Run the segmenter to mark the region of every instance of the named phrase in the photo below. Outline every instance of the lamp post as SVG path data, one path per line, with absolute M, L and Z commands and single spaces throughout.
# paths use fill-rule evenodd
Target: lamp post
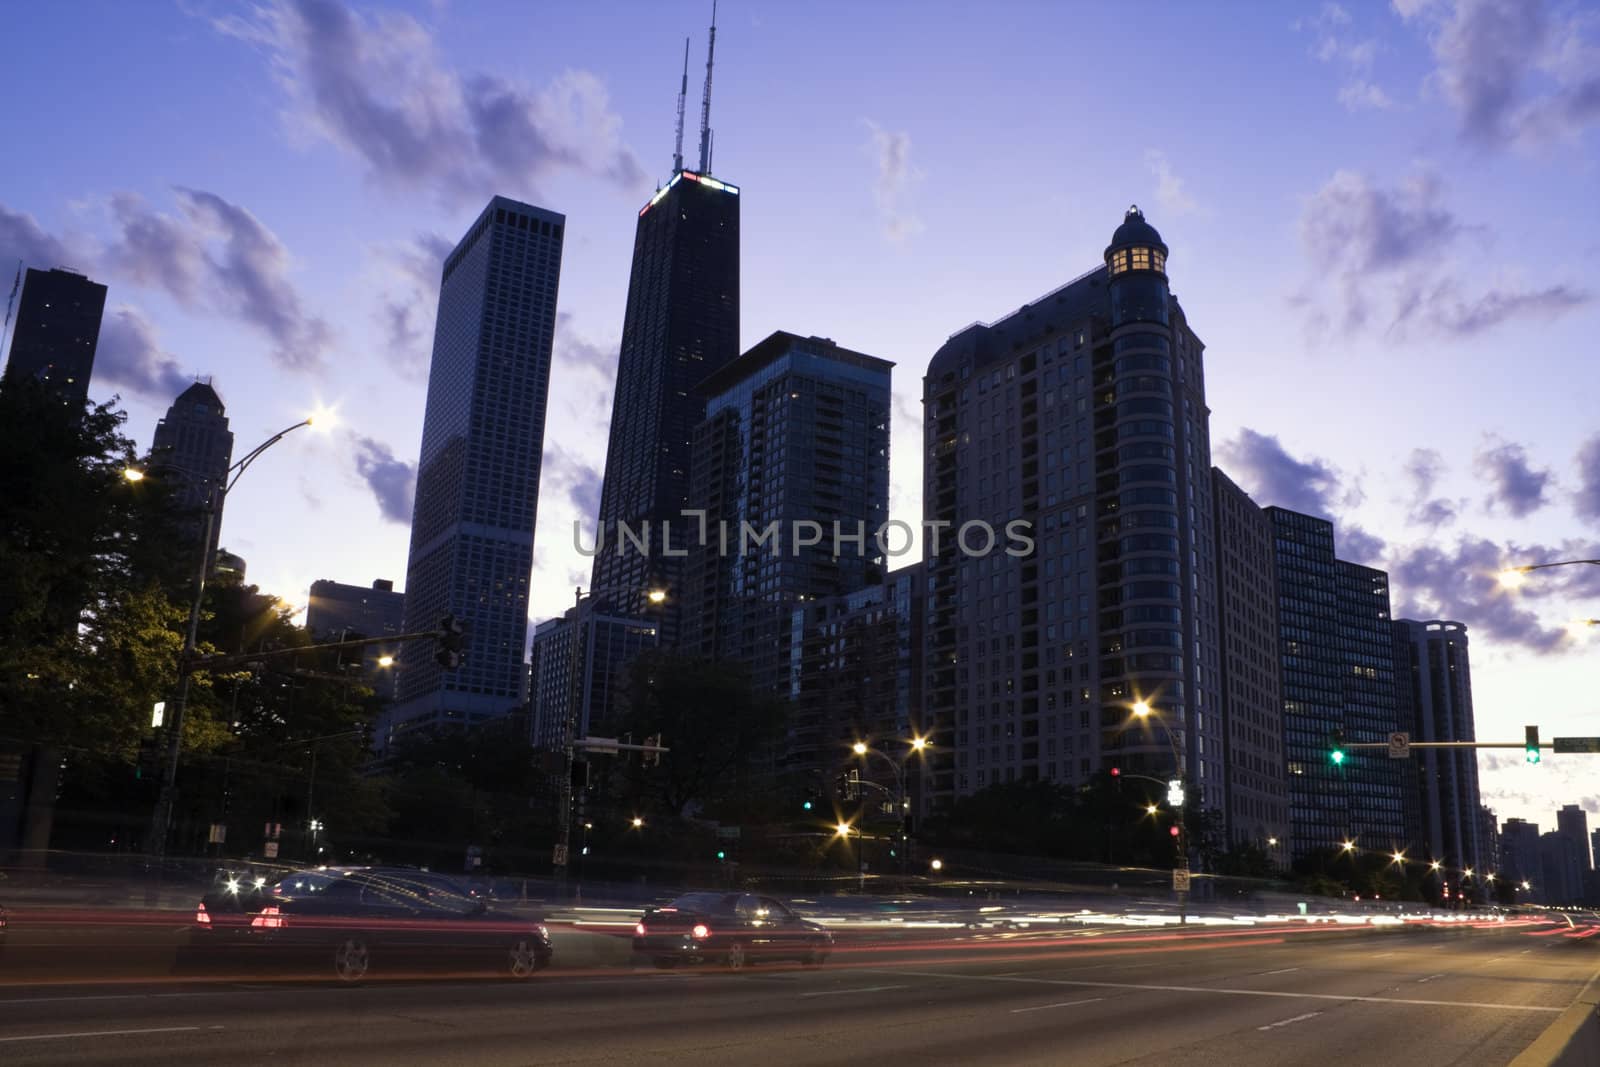
M 902 845 L 899 866 L 903 875 L 906 871 L 909 851 L 909 834 L 904 827 L 910 801 L 906 787 L 907 765 L 912 755 L 923 755 L 931 744 L 924 736 L 913 736 L 907 742 L 908 748 L 898 759 L 859 740 L 852 745 L 852 753 L 864 758 L 875 755 L 887 762 L 895 772 L 895 810 L 900 829 L 899 836 Z
M 1147 700 L 1135 700 L 1130 709 L 1135 717 L 1143 723 L 1153 719 L 1160 724 L 1166 734 L 1173 758 L 1174 777 L 1169 783 L 1169 801 L 1174 809 L 1175 826 L 1178 832 L 1175 837 L 1178 865 L 1187 880 L 1189 861 L 1187 842 L 1187 829 L 1182 808 L 1184 799 L 1183 791 L 1184 763 L 1178 741 L 1170 726 L 1161 715 Z M 1187 925 L 1187 890 L 1179 890 L 1180 925 Z
M 1501 585 L 1508 589 L 1516 589 L 1525 583 L 1528 575 L 1535 571 L 1574 565 L 1600 565 L 1600 559 L 1575 559 L 1534 564 L 1528 564 L 1506 567 L 1498 573 L 1497 578 Z
M 175 802 L 176 776 L 181 753 L 182 733 L 195 655 L 206 579 L 211 562 L 210 544 L 217 519 L 227 494 L 256 459 L 291 432 L 315 424 L 319 417 L 311 416 L 281 430 L 257 446 L 227 469 L 219 480 L 199 475 L 176 466 L 156 465 L 155 469 L 169 469 L 185 477 L 199 480 L 206 490 L 204 509 L 205 520 L 199 550 L 185 639 L 179 661 L 180 678 L 176 695 L 171 704 L 171 723 L 160 792 L 152 820 L 148 850 L 157 860 L 164 856 Z M 126 480 L 136 483 L 146 478 L 145 470 L 129 468 L 123 471 Z
M 575 589 L 575 602 L 572 617 L 573 625 L 570 637 L 569 678 L 569 694 L 562 733 L 564 773 L 560 783 L 558 838 L 552 861 L 559 881 L 564 888 L 569 868 L 574 800 L 573 777 L 576 759 L 577 726 L 588 688 L 588 671 L 584 670 L 585 621 L 589 609 L 593 606 L 596 596 L 619 592 L 633 592 L 632 587 L 609 587 L 590 590 L 586 595 L 581 587 Z M 658 608 L 667 602 L 667 593 L 661 587 L 646 590 L 646 602 Z M 661 622 L 658 617 L 655 631 L 656 643 L 660 641 Z

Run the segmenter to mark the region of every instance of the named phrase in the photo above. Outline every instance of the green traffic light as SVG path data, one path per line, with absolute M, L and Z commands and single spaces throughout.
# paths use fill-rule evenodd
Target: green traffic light
M 1342 765 L 1346 758 L 1346 754 L 1343 750 L 1335 749 L 1330 754 L 1331 761 L 1336 765 Z
M 719 850 L 716 855 L 719 860 L 725 859 L 726 854 L 724 850 Z
M 813 806 L 812 802 L 809 800 L 804 801 L 802 806 L 803 810 L 808 811 L 812 810 Z
M 1530 747 L 1525 750 L 1525 762 L 1530 765 L 1540 763 L 1541 759 L 1540 753 L 1537 748 Z

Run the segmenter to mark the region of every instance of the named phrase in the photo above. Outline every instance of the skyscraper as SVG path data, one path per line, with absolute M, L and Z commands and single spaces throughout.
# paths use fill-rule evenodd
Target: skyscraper
M 1261 508 L 1220 470 L 1213 467 L 1221 656 L 1222 717 L 1224 721 L 1226 784 L 1225 828 L 1230 843 L 1250 843 L 1267 850 L 1279 864 L 1286 862 L 1292 850 L 1283 741 L 1283 716 L 1278 649 L 1278 622 L 1272 527 Z
M 1563 805 L 1557 813 L 1557 832 L 1572 842 L 1581 870 L 1586 873 L 1593 868 L 1587 822 L 1587 813 L 1581 806 L 1574 804 Z
M 317 579 L 311 584 L 305 626 L 317 640 L 336 641 L 397 635 L 403 632 L 405 596 L 394 591 L 392 581 L 380 578 L 367 587 Z M 393 699 L 398 693 L 397 679 L 392 663 L 386 667 L 380 662 L 384 657 L 397 657 L 399 646 L 369 645 L 362 649 L 349 651 L 342 659 L 351 663 L 360 662 L 373 689 Z
M 1380 742 L 1401 725 L 1395 686 L 1393 640 L 1386 573 L 1337 559 L 1331 521 L 1273 506 L 1264 509 L 1273 527 L 1278 598 L 1283 714 L 1293 849 L 1296 858 L 1355 839 L 1366 848 L 1404 848 L 1408 839 L 1409 764 L 1367 751 L 1338 765 L 1330 760 L 1330 739 L 1341 730 L 1347 742 Z
M 692 525 L 680 517 L 689 504 L 690 449 L 694 429 L 705 417 L 705 400 L 695 386 L 739 355 L 739 188 L 698 172 L 679 169 L 639 212 L 621 342 L 598 526 L 607 548 L 595 556 L 592 589 L 615 613 L 659 619 L 664 644 L 676 645 L 681 605 L 682 560 L 660 551 L 662 523 L 672 523 L 671 543 L 681 548 Z M 651 551 L 640 552 L 630 543 L 618 554 L 619 522 L 636 532 L 649 526 Z M 647 611 L 646 594 L 651 589 L 667 590 L 669 598 L 659 612 Z
M 1398 620 L 1393 624 L 1397 691 L 1403 709 L 1401 729 L 1409 731 L 1413 742 L 1476 741 L 1466 627 L 1459 622 Z M 1417 749 L 1413 758 L 1419 790 L 1418 843 L 1426 847 L 1429 859 L 1438 859 L 1451 866 L 1481 870 L 1492 869 L 1489 851 L 1481 833 L 1481 807 L 1476 750 L 1471 749 Z
M 1540 835 L 1538 825 L 1516 818 L 1509 818 L 1502 824 L 1500 837 L 1501 875 L 1519 886 L 1522 881 L 1542 884 L 1542 863 L 1540 853 Z M 1518 900 L 1522 901 L 1528 899 L 1519 893 Z
M 819 339 L 779 331 L 704 381 L 699 389 L 707 399 L 707 416 L 694 433 L 690 502 L 707 515 L 707 544 L 691 546 L 682 584 L 683 646 L 697 655 L 746 664 L 756 688 L 776 694 L 789 688 L 789 629 L 795 605 L 809 599 L 838 595 L 882 582 L 886 567 L 875 537 L 888 516 L 890 363 Z M 747 545 L 746 529 L 752 538 L 775 526 L 777 544 Z M 835 530 L 855 540 L 835 541 Z
M 496 196 L 444 261 L 420 455 L 406 580 L 405 631 L 419 632 L 433 628 L 448 613 L 470 628 L 470 646 L 464 666 L 450 671 L 437 664 L 432 642 L 410 642 L 401 653 L 400 700 L 390 713 L 386 735 L 424 724 L 463 724 L 503 715 L 519 704 L 526 680 L 524 658 L 530 573 L 564 228 L 562 214 Z
M 1224 805 L 1211 478 L 1201 344 L 1167 285 L 1167 245 L 1134 207 L 1113 234 L 1102 265 L 994 323 L 973 325 L 952 336 L 933 357 L 924 380 L 924 524 L 928 565 L 925 698 L 934 734 L 931 788 L 936 805 L 996 783 L 1035 778 L 1080 783 L 1112 761 L 1161 777 L 1174 772 L 1174 748 L 1193 796 L 1213 811 Z M 980 553 L 981 535 L 960 536 L 963 525 L 981 520 L 1000 532 L 1016 519 L 1031 524 L 1032 551 Z
M 207 560 L 216 561 L 222 518 L 220 490 L 225 488 L 231 461 L 233 438 L 223 402 L 211 383 L 197 381 L 177 397 L 155 429 L 151 451 L 152 467 L 170 466 L 178 472 L 172 481 L 174 487 L 173 500 L 185 514 L 183 529 L 191 543 L 198 544 L 204 529 L 204 510 L 212 493 L 218 491 L 217 511 L 212 521 Z
M 51 384 L 68 401 L 79 407 L 86 401 L 108 288 L 72 271 L 57 269 L 44 271 L 28 268 L 17 312 L 5 377 L 31 376 Z

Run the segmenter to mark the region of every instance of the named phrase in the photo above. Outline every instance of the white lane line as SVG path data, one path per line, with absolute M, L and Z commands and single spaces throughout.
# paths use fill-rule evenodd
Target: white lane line
M 1390 957 L 1396 954 L 1395 952 L 1385 952 L 1373 954 L 1372 958 L 1378 959 Z
M 1085 988 L 1110 988 L 1149 991 L 1182 992 L 1222 995 L 1273 997 L 1341 1002 L 1356 1002 L 1424 1006 L 1436 1006 L 1560 1014 L 1565 1008 L 1480 1002 L 1370 996 L 1191 986 L 1125 983 L 1038 978 L 1004 975 L 966 974 L 955 972 L 929 972 L 885 969 L 868 972 L 889 976 L 933 978 L 946 980 L 997 981 Z
M 141 1029 L 126 1029 L 88 1032 L 76 1032 L 0 1037 L 0 1042 L 12 1042 L 71 1039 L 111 1036 L 118 1036 L 199 1031 L 202 1027 L 194 1026 L 179 1026 Z M 211 1030 L 222 1029 L 214 1025 Z
M 1444 973 L 1438 973 L 1419 979 L 1417 983 L 1425 983 L 1441 977 L 1446 977 Z
M 1276 975 L 1294 972 L 1299 970 L 1298 966 L 1277 970 L 1265 972 L 1263 973 L 1267 975 Z
M 90 995 L 48 996 L 0 999 L 0 1005 L 63 1002 L 85 1002 L 136 999 L 212 997 L 230 995 L 220 991 L 197 991 L 193 992 Z
M 1079 1005 L 1098 1002 L 1105 998 L 1093 998 L 1013 1009 L 1011 1009 L 1011 1013 L 1024 1013 Z
M 902 985 L 882 985 L 879 986 L 820 991 L 800 994 L 801 999 L 838 995 L 867 993 L 905 989 L 910 987 Z
M 1320 1016 L 1323 1012 L 1310 1012 L 1307 1013 L 1258 1027 L 1258 1031 L 1266 1031 L 1290 1025 L 1297 1022 L 1302 1021 Z

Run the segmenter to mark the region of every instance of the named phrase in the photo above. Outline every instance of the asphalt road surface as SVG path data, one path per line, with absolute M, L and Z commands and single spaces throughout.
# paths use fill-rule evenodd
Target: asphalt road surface
M 562 965 L 525 983 L 451 978 L 390 978 L 352 988 L 319 982 L 234 976 L 207 981 L 135 979 L 95 982 L 27 975 L 0 964 L 0 1062 L 15 1064 L 399 1064 L 843 1065 L 886 1064 L 1192 1065 L 1313 1064 L 1506 1064 L 1557 1018 L 1600 967 L 1600 937 L 1572 938 L 1562 926 L 1493 930 L 1309 933 L 1273 928 L 1238 931 L 986 935 L 923 945 L 844 947 L 820 970 L 765 965 L 735 975 L 713 968 L 656 972 L 617 965 L 614 947 L 585 950 L 584 939 L 616 940 L 575 931 L 557 932 L 558 959 L 591 959 L 585 966 Z

